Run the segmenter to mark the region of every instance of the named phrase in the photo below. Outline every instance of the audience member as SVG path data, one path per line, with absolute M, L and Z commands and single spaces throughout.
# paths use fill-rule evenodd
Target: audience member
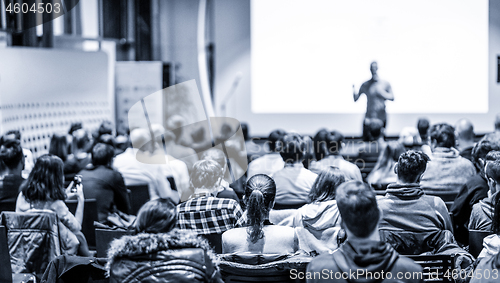
M 337 247 L 337 235 L 340 229 L 341 220 L 337 205 L 335 198 L 335 192 L 338 186 L 345 182 L 345 177 L 343 173 L 340 169 L 333 167 L 329 167 L 321 172 L 316 179 L 308 195 L 308 203 L 297 210 L 293 220 L 293 227 L 297 227 L 296 231 L 299 239 L 299 248 L 307 252 L 315 251 L 318 253 L 333 252 Z
M 380 229 L 397 232 L 402 231 L 417 233 L 428 232 L 438 230 L 447 230 L 452 231 L 451 221 L 445 204 L 441 198 L 434 196 L 427 196 L 421 188 L 419 184 L 421 178 L 426 170 L 427 162 L 429 162 L 429 157 L 422 152 L 409 151 L 402 154 L 399 158 L 394 170 L 397 175 L 397 183 L 388 185 L 387 194 L 383 197 L 379 199 L 379 206 L 383 213 L 383 217 L 380 223 Z
M 386 185 L 397 181 L 397 176 L 394 171 L 394 167 L 398 160 L 400 155 L 406 151 L 404 146 L 398 141 L 388 141 L 379 156 L 374 168 L 366 178 L 366 182 L 370 184 L 375 184 Z
M 374 279 L 373 274 L 406 272 L 410 274 L 422 274 L 422 268 L 411 259 L 401 256 L 388 244 L 381 241 L 377 227 L 382 213 L 378 210 L 375 192 L 367 185 L 358 181 L 343 183 L 336 191 L 336 197 L 337 203 L 347 235 L 347 241 L 331 254 L 323 254 L 313 259 L 307 267 L 307 273 L 312 274 L 321 274 L 325 269 L 330 274 L 352 273 L 357 270 L 364 270 L 363 274 L 356 275 L 356 282 L 381 282 L 382 278 Z M 332 276 L 327 279 L 314 277 L 314 279 L 307 279 L 307 282 L 352 282 L 347 279 L 340 279 Z M 423 282 L 423 277 L 413 276 L 409 279 L 401 279 L 397 282 Z
M 498 113 L 495 120 L 495 132 L 499 132 L 500 134 L 500 113 Z
M 245 220 L 241 217 L 243 213 L 239 204 L 234 199 L 218 198 L 214 196 L 218 191 L 220 181 L 222 178 L 222 169 L 217 162 L 210 160 L 200 160 L 194 165 L 190 174 L 192 186 L 194 187 L 194 193 L 187 201 L 182 203 L 177 206 L 178 218 L 177 228 L 192 230 L 199 234 L 221 234 L 227 230 L 241 226 Z
M 486 155 L 490 152 L 496 150 L 500 150 L 500 135 L 494 134 L 489 134 L 484 137 L 474 146 L 472 154 L 474 164 L 478 173 L 471 177 L 469 179 L 461 188 L 450 210 L 451 211 L 453 220 L 455 237 L 458 242 L 464 245 L 468 245 L 468 225 L 473 205 L 477 203 L 481 200 L 487 197 L 487 193 L 489 188 L 485 174 Z
M 245 146 L 247 154 L 247 160 L 249 164 L 252 160 L 256 159 L 264 154 L 265 154 L 262 147 L 258 144 L 254 142 L 254 138 L 251 138 L 250 134 L 249 133 L 249 127 L 247 123 L 241 123 L 241 127 L 242 133 L 244 137 L 245 142 Z
M 499 278 L 497 275 L 500 269 L 500 252 L 495 255 L 488 258 L 482 259 L 476 267 L 477 272 L 473 274 L 481 274 L 471 278 L 470 283 L 497 283 Z M 484 274 L 489 274 L 488 278 L 484 278 Z
M 314 146 L 317 161 L 312 163 L 309 169 L 314 173 L 319 174 L 323 170 L 331 166 L 339 168 L 344 174 L 347 180 L 357 180 L 362 181 L 362 176 L 358 167 L 349 161 L 344 160 L 340 152 L 343 147 L 344 138 L 342 134 L 336 131 L 331 131 L 321 130 L 314 136 Z
M 165 145 L 167 153 L 176 159 L 183 161 L 186 165 L 189 171 L 191 171 L 193 165 L 198 161 L 198 157 L 195 150 L 188 146 L 192 145 L 188 142 L 183 143 L 182 138 L 183 132 L 182 130 L 185 123 L 185 119 L 179 115 L 174 115 L 167 120 L 167 129 L 166 133 L 172 133 L 165 136 Z
M 307 203 L 307 198 L 310 190 L 317 176 L 318 175 L 304 168 L 302 162 L 304 159 L 304 155 L 306 148 L 303 138 L 298 134 L 292 133 L 294 134 L 288 134 L 283 137 L 282 148 L 280 152 L 282 158 L 285 163 L 285 167 L 274 174 L 274 179 L 277 188 L 275 209 L 293 208 L 297 208 Z
M 471 161 L 472 163 L 472 150 L 474 146 L 474 137 L 475 139 L 474 129 L 472 124 L 469 120 L 465 119 L 460 119 L 457 123 L 455 127 L 456 133 L 456 146 L 459 151 L 461 156 Z
M 24 168 L 22 173 L 22 177 L 26 179 L 34 166 L 35 162 L 35 160 L 31 151 L 32 150 L 30 150 L 26 148 L 22 148 L 23 153 L 24 157 Z M 6 141 L 12 139 L 18 140 L 21 144 L 21 134 L 19 130 L 9 130 L 11 131 L 7 131 L 3 137 L 4 141 Z
M 494 208 L 497 199 L 500 194 L 498 194 L 500 187 L 500 152 L 496 151 L 493 151 L 488 154 L 487 160 L 489 156 L 494 156 L 499 157 L 493 161 L 487 161 L 485 168 L 485 173 L 489 188 L 488 195 L 487 197 L 475 204 L 473 206 L 468 226 L 468 230 L 472 230 L 491 231 Z
M 122 175 L 126 186 L 148 184 L 150 199 L 161 198 L 170 198 L 175 202 L 179 202 L 179 197 L 178 192 L 171 189 L 164 171 L 163 165 L 166 158 L 162 155 L 162 162 L 158 162 L 158 156 L 152 154 L 149 150 L 148 145 L 152 145 L 149 131 L 141 128 L 133 130 L 130 134 L 131 142 L 135 148 L 129 148 L 121 154 L 115 157 L 113 165 Z
M 114 149 L 110 145 L 99 143 L 92 149 L 92 166 L 82 170 L 78 174 L 82 176 L 82 181 L 85 198 L 90 199 L 96 199 L 97 213 L 99 222 L 106 222 L 108 215 L 118 210 L 128 214 L 130 211 L 130 203 L 126 187 L 123 178 L 120 173 L 114 170 L 111 166 L 113 161 Z
M 138 213 L 135 226 L 137 234 L 132 236 L 125 236 L 112 242 L 108 251 L 108 261 L 106 267 L 110 276 L 110 282 L 123 282 L 127 281 L 148 282 L 222 282 L 217 267 L 217 260 L 207 241 L 199 237 L 191 231 L 175 229 L 177 220 L 175 206 L 169 199 L 155 199 L 148 202 L 142 206 Z
M 49 148 L 49 152 L 47 153 L 54 155 L 58 157 L 64 162 L 66 162 L 68 155 L 68 144 L 67 139 L 65 134 L 54 133 L 51 138 Z
M 67 159 L 64 164 L 65 177 L 65 181 L 69 183 L 73 179 L 75 175 L 91 163 L 91 155 L 88 151 L 91 144 L 88 132 L 83 129 L 79 129 L 74 131 L 72 136 L 73 152 L 72 154 L 68 155 Z
M 385 145 L 384 132 L 384 125 L 383 121 L 377 118 L 368 118 L 365 120 L 368 120 L 367 125 L 369 139 L 368 143 L 364 143 L 364 144 L 358 151 L 359 154 L 365 156 L 378 156 L 382 149 Z
M 247 227 L 230 229 L 222 234 L 222 253 L 242 253 L 265 254 L 290 254 L 295 252 L 298 248 L 298 241 L 293 228 L 284 226 L 274 225 L 269 220 L 269 212 L 273 208 L 276 192 L 276 185 L 272 178 L 263 174 L 257 174 L 249 179 L 246 186 L 244 200 L 246 204 L 246 209 Z
M 460 188 L 466 183 L 469 178 L 476 174 L 474 166 L 470 161 L 460 156 L 458 150 L 454 149 L 455 143 L 455 132 L 453 127 L 447 124 L 444 123 L 431 126 L 429 130 L 431 141 L 432 156 L 427 168 L 426 172 L 421 181 L 422 188 L 426 191 L 430 192 L 435 191 L 441 192 L 445 191 L 450 192 L 459 192 Z
M 417 127 L 421 140 L 423 144 L 430 144 L 429 135 L 428 136 L 428 131 L 430 127 L 430 123 L 428 119 L 426 118 L 420 118 L 417 123 Z
M 486 257 L 494 256 L 500 252 L 500 198 L 496 197 L 494 199 L 492 215 L 491 229 L 492 235 L 486 236 L 483 240 L 483 248 L 479 255 L 478 254 L 478 259 Z M 494 166 L 496 167 L 494 171 L 496 171 L 495 173 L 498 178 L 499 172 L 500 161 L 496 161 Z M 500 188 L 498 184 L 496 189 Z
M 9 202 L 14 203 L 16 200 L 19 192 L 19 188 L 25 180 L 22 176 L 23 167 L 25 163 L 22 148 L 19 141 L 14 139 L 11 139 L 4 142 L 0 145 L 0 160 L 5 166 L 5 172 L 0 175 L 0 202 Z
M 36 163 L 26 182 L 22 184 L 16 203 L 16 212 L 35 212 L 39 210 L 48 210 L 53 211 L 57 214 L 59 221 L 59 237 L 63 253 L 72 255 L 77 254 L 83 256 L 90 256 L 87 243 L 81 229 L 84 207 L 84 197 L 82 185 L 76 185 L 76 193 L 71 192 L 72 183 L 65 192 L 63 186 L 64 181 L 63 168 L 63 163 L 61 159 L 54 155 L 48 154 L 38 158 Z M 74 216 L 69 210 L 64 201 L 75 196 L 77 199 L 77 208 Z
M 226 157 L 222 151 L 216 148 L 211 148 L 211 149 L 204 151 L 201 156 L 200 160 L 210 160 L 214 161 L 218 163 L 222 169 L 222 176 L 224 176 L 227 170 Z M 229 183 L 222 178 L 217 194 L 216 192 L 216 197 L 221 198 L 228 198 L 233 199 L 239 203 L 240 199 L 239 198 L 233 189 L 229 187 Z M 235 165 L 232 162 L 231 165 Z
M 278 172 L 279 170 L 283 169 L 285 164 L 279 153 L 281 147 L 280 142 L 281 144 L 283 138 L 286 134 L 285 130 L 278 129 L 271 132 L 266 143 L 268 146 L 268 150 L 266 154 L 258 158 L 253 160 L 249 163 L 247 173 L 247 177 L 250 178 L 257 174 L 264 174 L 272 177 L 274 173 Z

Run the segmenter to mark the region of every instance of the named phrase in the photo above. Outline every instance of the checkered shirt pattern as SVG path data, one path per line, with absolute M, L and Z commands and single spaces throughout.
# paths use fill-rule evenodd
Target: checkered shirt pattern
M 203 197 L 193 198 L 177 206 L 177 212 L 178 216 L 177 227 L 183 229 L 192 230 L 199 234 L 203 234 L 222 233 L 230 229 L 243 226 L 244 219 L 242 218 L 243 212 L 239 204 L 233 199 L 211 197 Z

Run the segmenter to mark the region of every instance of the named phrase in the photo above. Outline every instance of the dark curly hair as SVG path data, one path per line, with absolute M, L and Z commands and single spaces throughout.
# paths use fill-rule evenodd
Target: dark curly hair
M 0 161 L 3 161 L 3 164 L 8 168 L 12 170 L 13 169 L 19 165 L 23 160 L 24 156 L 21 145 L 19 140 L 6 140 L 0 147 Z
M 427 164 L 430 160 L 429 156 L 422 152 L 410 150 L 400 155 L 396 168 L 397 168 L 397 172 L 398 178 L 407 183 L 411 183 L 416 182 L 418 177 L 424 172 L 425 172 Z
M 176 226 L 177 220 L 176 205 L 169 199 L 165 199 L 157 198 L 149 201 L 142 206 L 138 212 L 135 224 L 135 229 L 137 233 L 166 233 L 172 230 Z
M 247 208 L 247 219 L 248 228 L 247 226 L 248 237 L 251 242 L 255 243 L 260 239 L 264 237 L 263 229 L 264 225 L 264 222 L 268 216 L 274 202 L 276 191 L 276 184 L 272 178 L 264 174 L 258 174 L 251 177 L 248 181 L 245 190 L 245 200 Z
M 436 141 L 436 145 L 437 147 L 441 147 L 450 148 L 455 146 L 455 131 L 454 127 L 446 123 L 441 123 L 433 125 L 432 125 L 429 130 L 429 134 L 432 142 Z

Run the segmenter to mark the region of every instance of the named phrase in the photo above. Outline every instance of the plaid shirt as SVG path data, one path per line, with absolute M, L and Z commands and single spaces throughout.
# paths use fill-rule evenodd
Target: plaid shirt
M 199 234 L 203 234 L 222 233 L 230 229 L 243 226 L 244 219 L 242 217 L 243 212 L 239 204 L 234 199 L 218 198 L 211 196 L 203 196 L 199 197 L 193 196 L 195 198 L 191 198 L 187 201 L 178 205 L 177 208 L 178 219 L 177 226 L 178 228 L 192 230 Z

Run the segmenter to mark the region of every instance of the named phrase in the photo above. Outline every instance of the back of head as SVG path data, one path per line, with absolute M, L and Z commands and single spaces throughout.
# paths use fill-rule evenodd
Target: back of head
M 63 162 L 58 156 L 47 154 L 38 158 L 26 182 L 21 186 L 21 190 L 25 198 L 30 202 L 36 201 L 59 200 L 64 200 L 66 197 L 63 187 L 64 181 Z
M 106 134 L 113 135 L 113 124 L 109 121 L 103 121 L 100 126 L 98 130 L 98 135 L 100 136 Z
M 405 183 L 413 183 L 418 182 L 419 177 L 424 173 L 426 169 L 427 163 L 430 159 L 426 154 L 419 151 L 410 150 L 402 154 L 399 158 L 396 167 L 397 174 L 399 179 Z
M 106 166 L 110 165 L 113 159 L 114 155 L 114 148 L 111 146 L 107 144 L 101 143 L 97 143 L 94 147 L 92 151 L 92 164 L 95 166 L 99 166 L 101 165 Z
M 204 160 L 211 160 L 217 162 L 220 166 L 221 168 L 225 168 L 226 164 L 226 158 L 223 152 L 223 151 L 220 150 L 216 148 L 212 148 L 203 152 L 202 156 L 201 154 L 201 159 Z
M 66 135 L 57 133 L 54 133 L 52 137 L 51 138 L 49 149 L 49 154 L 52 154 L 59 157 L 60 158 L 64 161 L 66 161 L 68 153 L 68 147 Z
M 19 140 L 6 140 L 0 147 L 0 160 L 3 161 L 4 165 L 11 170 L 15 169 L 17 167 L 21 164 L 24 164 L 24 156 L 21 145 Z
M 345 182 L 345 175 L 340 169 L 336 167 L 330 166 L 319 174 L 312 186 L 308 196 L 308 202 L 311 203 L 317 201 L 321 202 L 322 201 L 335 200 L 335 193 L 338 186 Z
M 460 140 L 468 141 L 472 142 L 473 141 L 475 136 L 474 131 L 473 125 L 472 124 L 469 120 L 465 119 L 462 119 L 457 122 L 455 129 L 456 129 L 457 137 Z
M 277 143 L 282 141 L 283 137 L 287 134 L 286 133 L 284 130 L 278 129 L 271 132 L 268 138 L 269 150 L 272 152 L 277 151 L 276 146 L 277 148 Z
M 263 174 L 258 174 L 251 177 L 248 181 L 245 190 L 245 200 L 247 207 L 247 211 L 248 237 L 253 244 L 263 237 L 263 231 L 264 221 L 268 218 L 269 212 L 274 203 L 276 192 L 276 184 L 272 178 Z
M 5 136 L 8 136 L 13 135 L 14 139 L 19 140 L 20 142 L 21 138 L 21 134 L 19 130 L 10 130 L 5 133 Z
M 151 141 L 151 136 L 149 131 L 145 129 L 141 128 L 137 128 L 137 129 L 132 130 L 130 134 L 130 141 L 132 145 L 134 148 L 144 150 L 143 146 L 149 142 Z
M 426 118 L 420 118 L 417 123 L 417 128 L 420 136 L 423 141 L 427 138 L 428 134 L 429 126 L 430 128 L 430 123 L 428 119 Z
M 500 151 L 500 135 L 496 134 L 488 134 L 482 138 L 479 142 L 477 142 L 473 148 L 472 153 L 472 160 L 476 168 L 480 172 L 484 172 L 484 166 L 483 162 L 485 161 L 487 156 L 489 152 L 494 151 Z
M 218 163 L 212 160 L 200 160 L 194 164 L 190 176 L 191 182 L 194 188 L 213 188 L 222 176 L 222 169 Z
M 306 151 L 306 144 L 302 136 L 296 133 L 291 133 L 284 136 L 283 139 L 280 153 L 282 158 L 286 163 L 290 163 L 301 162 L 304 158 Z
M 88 145 L 90 141 L 89 135 L 87 131 L 83 129 L 78 129 L 73 132 L 73 140 L 76 147 L 78 149 L 85 150 Z
M 82 123 L 80 122 L 76 122 L 72 123 L 69 130 L 68 129 L 68 134 L 71 135 L 73 135 L 74 132 L 80 129 L 83 129 Z
M 376 228 L 379 220 L 380 214 L 378 207 L 374 190 L 368 185 L 360 181 L 351 181 L 344 183 L 337 188 L 336 196 L 337 204 L 339 210 L 345 227 L 355 236 L 361 238 L 366 238 L 372 234 Z
M 486 160 L 485 173 L 487 178 L 490 178 L 497 183 L 500 184 L 500 151 L 492 151 L 487 155 Z
M 112 135 L 108 134 L 104 134 L 99 137 L 97 142 L 109 145 L 114 148 L 115 146 L 115 139 Z
M 431 126 L 429 130 L 430 137 L 432 143 L 436 142 L 436 147 L 441 147 L 450 148 L 455 146 L 455 132 L 454 128 L 450 125 L 445 123 L 439 123 L 441 124 L 436 124 Z
M 142 206 L 138 212 L 135 224 L 135 229 L 137 233 L 166 233 L 172 230 L 175 226 L 177 222 L 176 205 L 169 199 L 165 199 L 157 198 L 149 201 Z

